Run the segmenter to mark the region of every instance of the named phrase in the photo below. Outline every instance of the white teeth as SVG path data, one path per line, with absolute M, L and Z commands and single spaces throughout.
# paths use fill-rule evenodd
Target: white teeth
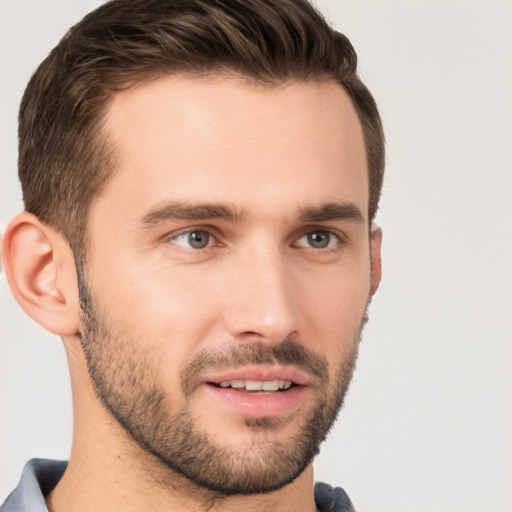
M 287 381 L 279 380 L 279 389 L 285 389 L 285 390 L 290 388 L 291 386 L 291 381 Z
M 231 387 L 237 389 L 245 389 L 248 391 L 271 391 L 286 390 L 290 388 L 292 383 L 291 381 L 282 380 L 278 379 L 270 381 L 242 380 L 225 381 L 221 381 L 219 384 L 220 387 L 225 388 Z
M 272 381 L 263 381 L 262 384 L 262 390 L 269 391 L 277 391 L 279 388 L 279 382 L 278 380 L 274 380 Z
M 245 386 L 246 390 L 251 391 L 260 391 L 262 388 L 262 384 L 264 384 L 260 381 L 246 380 L 245 382 Z

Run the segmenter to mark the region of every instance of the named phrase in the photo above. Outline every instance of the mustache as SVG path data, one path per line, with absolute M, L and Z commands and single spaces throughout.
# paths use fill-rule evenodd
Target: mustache
M 302 346 L 299 342 L 291 338 L 287 338 L 276 345 L 270 345 L 260 342 L 250 342 L 237 345 L 221 350 L 206 350 L 196 355 L 183 370 L 181 374 L 181 384 L 185 397 L 190 396 L 197 384 L 199 375 L 206 370 L 221 370 L 227 368 L 235 368 L 247 365 L 260 365 L 279 364 L 287 366 L 293 366 L 313 376 L 320 381 L 327 383 L 329 379 L 327 359 Z

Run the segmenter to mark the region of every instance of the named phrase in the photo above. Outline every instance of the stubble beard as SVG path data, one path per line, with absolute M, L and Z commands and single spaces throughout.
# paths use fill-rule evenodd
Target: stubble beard
M 158 383 L 155 359 L 156 355 L 143 350 L 142 345 L 112 325 L 95 302 L 82 279 L 80 290 L 82 320 L 81 341 L 93 387 L 102 404 L 135 442 L 149 454 L 153 455 L 155 464 L 183 477 L 195 486 L 222 496 L 266 493 L 283 487 L 296 479 L 312 461 L 336 419 L 349 386 L 357 358 L 357 350 L 362 329 L 366 321 L 366 313 L 357 332 L 339 344 L 344 344 L 344 357 L 331 382 L 329 378 L 327 359 L 304 348 L 297 340 L 287 339 L 272 347 L 260 342 L 238 345 L 229 350 L 203 352 L 193 358 L 181 372 L 182 390 L 185 400 L 180 410 L 170 411 L 167 391 Z M 272 439 L 272 431 L 279 429 L 285 421 L 281 418 L 245 418 L 243 427 L 253 429 L 256 434 L 267 430 L 269 437 L 255 436 L 254 442 L 247 446 L 221 445 L 199 428 L 188 408 L 189 401 L 195 391 L 190 384 L 201 369 L 219 367 L 227 363 L 234 367 L 249 363 L 257 365 L 276 363 L 293 365 L 313 375 L 314 406 L 306 414 L 292 420 L 301 423 L 290 436 L 283 440 Z

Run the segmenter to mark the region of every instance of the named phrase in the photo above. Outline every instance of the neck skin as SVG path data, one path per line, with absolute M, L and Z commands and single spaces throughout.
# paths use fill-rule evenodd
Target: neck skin
M 71 454 L 66 472 L 56 487 L 45 499 L 50 512 L 99 512 L 111 510 L 122 510 L 126 512 L 154 512 L 174 510 L 188 512 L 214 512 L 242 510 L 253 512 L 315 511 L 313 469 L 311 464 L 294 482 L 272 493 L 243 496 L 239 495 L 224 497 L 199 488 L 186 479 L 165 467 L 152 455 L 147 453 L 134 442 L 117 422 L 104 408 L 96 396 L 91 384 L 78 338 L 64 340 L 70 369 L 74 411 L 73 415 L 74 427 Z

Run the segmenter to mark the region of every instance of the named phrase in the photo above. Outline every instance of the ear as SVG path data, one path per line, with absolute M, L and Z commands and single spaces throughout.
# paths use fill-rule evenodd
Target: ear
M 371 245 L 371 295 L 372 297 L 379 287 L 382 273 L 381 262 L 382 229 L 373 225 L 371 232 L 371 237 L 370 241 Z
M 78 289 L 74 257 L 70 247 L 61 234 L 41 221 L 31 213 L 23 212 L 14 218 L 8 226 L 3 236 L 2 245 L 2 258 L 5 271 L 12 292 L 17 301 L 26 313 L 47 330 L 60 336 L 70 336 L 77 333 L 79 325 L 79 310 Z

